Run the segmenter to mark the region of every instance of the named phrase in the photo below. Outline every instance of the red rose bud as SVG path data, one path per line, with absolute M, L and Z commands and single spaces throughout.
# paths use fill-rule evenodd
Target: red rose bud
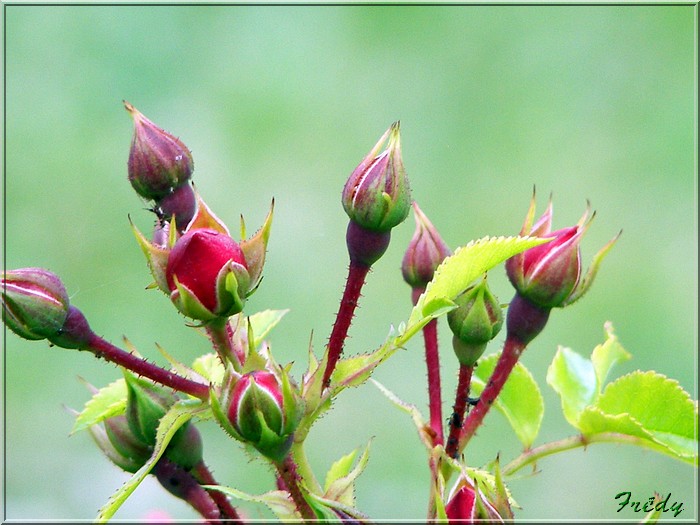
M 292 438 L 291 434 L 296 426 L 296 407 L 288 405 L 296 403 L 288 391 L 285 396 L 284 387 L 273 373 L 266 371 L 256 371 L 244 375 L 237 380 L 231 390 L 228 403 L 227 417 L 232 427 L 244 441 L 249 442 L 264 455 L 276 460 L 281 460 L 290 448 Z
M 167 222 L 174 216 L 178 231 L 184 232 L 195 214 L 197 203 L 194 190 L 189 183 L 185 183 L 158 200 L 156 204 L 155 210 L 159 217 L 161 223 Z
M 205 228 L 190 230 L 179 239 L 169 252 L 165 274 L 172 301 L 181 312 L 191 318 L 207 321 L 220 317 L 226 317 L 241 312 L 249 290 L 250 278 L 244 253 L 238 244 L 230 236 L 215 230 Z
M 552 206 L 551 200 L 543 216 L 532 226 L 535 209 L 535 199 L 533 195 L 530 208 L 520 235 L 545 238 L 552 238 L 550 242 L 535 247 L 513 257 L 506 261 L 507 275 L 519 294 L 541 308 L 565 307 L 584 295 L 591 285 L 600 263 L 620 235 L 614 238 L 597 253 L 585 278 L 580 280 L 581 270 L 580 241 L 590 225 L 594 215 L 588 218 L 589 209 L 584 214 L 577 225 L 551 232 Z
M 491 522 L 502 523 L 504 521 L 492 504 L 486 498 L 484 494 L 480 489 L 476 489 L 471 481 L 461 478 L 444 508 L 448 519 L 448 523 L 469 523 Z
M 24 268 L 5 272 L 2 277 L 2 297 L 3 320 L 7 326 L 20 337 L 31 340 L 40 340 L 57 334 L 64 324 L 68 314 L 69 300 L 66 290 L 59 277 L 45 269 L 37 268 Z
M 157 199 L 165 197 L 174 189 L 184 184 L 191 176 L 193 169 L 193 160 L 189 149 L 177 138 L 157 126 L 127 102 L 123 104 L 134 120 L 134 132 L 131 145 L 128 163 L 128 177 L 131 184 L 138 194 L 148 199 Z
M 427 217 L 421 210 L 414 200 L 413 206 L 416 223 L 416 229 L 404 255 L 401 268 L 404 280 L 413 288 L 424 288 L 432 279 L 435 271 L 445 258 L 449 256 L 452 252 L 442 239 L 436 229 Z
M 409 184 L 401 158 L 399 124 L 397 121 L 387 130 L 374 147 L 352 173 L 345 185 L 342 194 L 342 204 L 351 220 L 367 230 L 378 232 L 387 232 L 402 222 L 408 215 L 411 202 Z M 382 153 L 378 152 L 388 136 L 388 147 Z
M 449 326 L 453 333 L 453 347 L 461 365 L 466 366 L 473 366 L 483 353 L 488 342 L 495 338 L 503 326 L 503 316 L 499 301 L 490 291 L 485 277 L 480 283 L 469 288 L 454 300 L 459 307 L 449 312 L 447 316 Z

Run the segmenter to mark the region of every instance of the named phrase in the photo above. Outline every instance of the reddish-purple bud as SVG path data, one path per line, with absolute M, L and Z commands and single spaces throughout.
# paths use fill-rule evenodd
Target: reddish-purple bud
M 168 194 L 157 201 L 155 210 L 160 217 L 161 222 L 169 221 L 174 216 L 178 231 L 184 232 L 190 222 L 195 215 L 197 204 L 195 193 L 192 187 L 188 182 L 178 187 Z
M 24 268 L 5 272 L 2 276 L 2 288 L 1 292 L 3 315 L 3 320 L 7 326 L 20 337 L 31 340 L 37 340 L 44 339 L 57 334 L 64 324 L 68 314 L 69 300 L 66 290 L 58 276 L 42 268 Z
M 409 212 L 411 202 L 409 182 L 405 172 L 401 156 L 399 125 L 397 121 L 388 129 L 369 153 L 351 174 L 344 187 L 342 194 L 342 204 L 351 220 L 367 230 L 378 232 L 387 232 L 405 220 Z M 379 151 L 388 137 L 388 148 L 381 153 Z
M 189 231 L 179 238 L 169 253 L 166 271 L 167 284 L 171 293 L 171 300 L 182 313 L 192 318 L 206 321 L 239 313 L 243 307 L 250 282 L 245 256 L 239 245 L 229 236 L 213 229 L 202 228 Z
M 413 288 L 424 288 L 432 279 L 435 271 L 445 258 L 449 256 L 452 252 L 440 236 L 436 229 L 428 218 L 421 210 L 414 200 L 413 206 L 416 223 L 416 229 L 404 255 L 401 268 L 404 280 Z
M 448 519 L 448 523 L 464 523 L 468 524 L 486 522 L 502 523 L 504 521 L 494 506 L 490 503 L 482 490 L 476 488 L 471 480 L 461 478 L 454 489 L 452 494 L 445 506 L 445 512 Z
M 506 269 L 509 279 L 519 294 L 541 308 L 564 307 L 580 298 L 589 288 L 597 271 L 600 262 L 617 239 L 617 235 L 597 253 L 585 278 L 581 279 L 581 268 L 580 243 L 591 222 L 594 215 L 589 218 L 587 209 L 577 225 L 551 232 L 552 208 L 551 200 L 546 211 L 533 226 L 535 201 L 534 194 L 529 211 L 520 235 L 526 236 L 550 238 L 550 242 L 532 248 L 507 260 Z
M 174 189 L 184 184 L 191 176 L 193 169 L 193 160 L 189 149 L 178 139 L 153 123 L 126 101 L 123 104 L 134 120 L 134 132 L 131 145 L 128 163 L 128 178 L 136 192 L 147 199 L 159 199 L 165 197 Z

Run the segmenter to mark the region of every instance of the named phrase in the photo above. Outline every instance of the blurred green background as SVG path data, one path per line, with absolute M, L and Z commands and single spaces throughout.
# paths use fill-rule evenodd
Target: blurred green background
M 612 371 L 615 376 L 637 369 L 653 369 L 674 378 L 697 399 L 697 315 L 696 100 L 694 62 L 696 7 L 588 6 L 10 6 L 5 6 L 6 51 L 5 254 L 7 267 L 42 266 L 58 273 L 97 333 L 118 344 L 126 335 L 142 353 L 162 363 L 155 342 L 186 363 L 209 349 L 206 340 L 187 327 L 162 293 L 144 290 L 150 281 L 144 258 L 128 226 L 128 215 L 145 232 L 154 219 L 126 181 L 126 164 L 133 125 L 121 102 L 124 98 L 191 147 L 195 161 L 194 182 L 209 205 L 235 232 L 241 213 L 252 230 L 262 223 L 273 196 L 277 204 L 264 282 L 248 304 L 248 313 L 272 307 L 292 309 L 270 338 L 274 354 L 300 377 L 311 332 L 319 355 L 328 336 L 341 294 L 347 263 L 340 192 L 346 178 L 392 121 L 401 120 L 403 156 L 415 198 L 452 248 L 484 235 L 512 235 L 520 230 L 535 184 L 540 215 L 553 193 L 555 229 L 576 223 L 589 199 L 598 214 L 581 248 L 585 262 L 622 228 L 624 232 L 587 297 L 575 306 L 554 312 L 546 331 L 533 343 L 522 359 L 542 387 L 546 409 L 539 444 L 572 434 L 553 391 L 545 384 L 546 369 L 559 343 L 586 355 L 604 338 L 603 323 L 609 319 L 633 359 Z M 4 342 L 6 519 L 90 519 L 127 477 L 103 458 L 86 433 L 68 437 L 73 421 L 63 406 L 79 409 L 90 398 L 77 376 L 101 387 L 120 376 L 118 370 L 85 354 L 24 341 L 9 332 Z M 632 512 L 617 513 L 616 493 L 629 490 L 643 502 L 657 491 L 685 504 L 680 518 L 697 517 L 695 469 L 665 457 L 637 449 L 601 444 L 540 461 L 538 474 L 511 482 L 519 519 L 568 519 L 641 518 Z M 346 393 L 312 431 L 307 449 L 319 476 L 337 458 L 373 438 L 369 466 L 357 486 L 357 507 L 377 519 L 423 519 L 426 510 L 428 478 L 425 453 L 410 420 L 369 384 Z M 410 311 L 410 293 L 399 273 L 400 259 L 415 227 L 411 218 L 394 230 L 392 245 L 371 274 L 346 349 L 350 354 L 375 348 Z M 274 474 L 211 424 L 203 424 L 205 456 L 219 481 L 255 494 L 270 489 Z M 422 345 L 418 337 L 377 371 L 376 379 L 427 413 Z M 519 453 L 519 444 L 499 413 L 493 412 L 469 449 L 468 463 L 479 466 L 499 454 L 505 462 Z M 196 515 L 149 478 L 120 510 L 117 519 L 142 519 L 150 509 L 166 509 L 177 519 Z M 445 325 L 440 325 L 445 411 L 453 400 L 457 367 Z M 495 292 L 506 303 L 513 294 L 501 266 L 489 278 Z M 242 506 L 251 518 L 269 516 L 263 508 Z

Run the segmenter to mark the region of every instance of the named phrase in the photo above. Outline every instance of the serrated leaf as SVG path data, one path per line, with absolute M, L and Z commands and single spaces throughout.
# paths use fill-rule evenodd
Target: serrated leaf
M 364 470 L 368 461 L 370 444 L 368 443 L 357 462 L 356 467 L 350 470 L 354 462 L 357 452 L 357 450 L 339 460 L 340 464 L 335 470 L 332 474 L 333 466 L 327 477 L 324 498 L 332 501 L 336 501 L 349 507 L 354 506 L 354 484 L 356 479 Z M 348 469 L 344 474 L 342 472 Z
M 203 485 L 202 487 L 207 490 L 216 490 L 234 498 L 244 501 L 264 504 L 282 521 L 298 521 L 299 515 L 296 511 L 296 506 L 289 497 L 288 492 L 279 490 L 272 491 L 259 495 L 252 495 L 231 487 L 216 485 Z
M 522 363 L 517 363 L 496 400 L 493 404 L 507 419 L 518 438 L 526 448 L 530 447 L 538 435 L 544 411 L 544 402 L 538 386 L 531 374 Z M 485 383 L 491 375 L 500 354 L 492 354 L 480 360 L 472 378 L 472 391 L 479 395 L 482 391 Z
M 615 432 L 643 438 L 663 447 L 668 454 L 682 460 L 697 463 L 698 440 L 694 433 L 698 423 L 697 406 L 688 393 L 684 391 L 678 382 L 654 371 L 643 372 L 637 371 L 620 378 L 608 385 L 595 404 L 583 413 L 579 422 L 579 428 L 584 435 L 603 432 Z
M 99 511 L 96 521 L 101 523 L 109 520 L 149 473 L 163 454 L 173 436 L 177 430 L 198 413 L 209 408 L 199 400 L 189 399 L 176 402 L 161 419 L 157 431 L 153 454 L 149 460 L 123 485 L 110 497 L 108 501 Z
M 604 343 L 596 346 L 592 352 L 591 359 L 598 381 L 597 394 L 600 394 L 602 390 L 610 370 L 616 364 L 629 360 L 632 356 L 622 346 L 619 342 L 613 331 L 612 323 L 606 321 L 605 325 L 606 339 Z
M 416 327 L 426 318 L 432 318 L 445 312 L 448 304 L 446 300 L 451 302 L 473 282 L 489 270 L 513 256 L 528 249 L 551 240 L 543 238 L 527 237 L 484 237 L 456 250 L 454 254 L 446 258 L 436 270 L 433 278 L 413 309 L 410 315 L 406 332 L 412 335 Z
M 357 455 L 358 449 L 356 449 L 351 452 L 341 457 L 332 464 L 326 475 L 324 487 L 324 492 L 327 491 L 331 484 L 335 481 L 347 475 L 350 471 Z
M 600 389 L 593 363 L 569 348 L 559 346 L 557 351 L 547 371 L 546 382 L 560 395 L 564 416 L 572 426 L 576 427 L 581 413 L 586 407 L 594 402 Z
M 85 404 L 84 408 L 77 416 L 72 429 L 71 434 L 84 430 L 109 418 L 124 413 L 126 407 L 127 389 L 124 379 L 122 378 L 98 390 L 89 401 Z
M 345 388 L 359 386 L 369 378 L 374 369 L 396 351 L 399 347 L 396 343 L 396 338 L 388 341 L 376 350 L 368 354 L 363 354 L 339 360 L 331 377 L 334 384 L 331 388 L 333 397 Z
M 224 379 L 225 369 L 218 354 L 214 353 L 210 353 L 197 357 L 193 363 L 192 368 L 195 372 L 199 374 L 213 385 L 220 385 Z
M 279 310 L 273 310 L 269 309 L 267 310 L 261 311 L 249 316 L 248 321 L 253 330 L 254 336 L 254 347 L 257 348 L 273 329 L 289 311 L 289 309 Z

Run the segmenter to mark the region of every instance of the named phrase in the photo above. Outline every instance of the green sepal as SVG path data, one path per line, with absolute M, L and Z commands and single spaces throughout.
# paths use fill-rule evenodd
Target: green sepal
M 203 321 L 209 321 L 219 318 L 202 304 L 196 296 L 185 286 L 180 283 L 175 275 L 173 278 L 176 288 L 170 295 L 172 301 L 180 312 L 186 316 L 195 319 Z
M 250 294 L 256 289 L 261 279 L 270 234 L 274 208 L 274 198 L 271 203 L 270 210 L 261 228 L 251 237 L 246 239 L 245 223 L 241 216 L 241 239 L 240 246 L 244 254 L 250 276 Z
M 118 467 L 127 472 L 132 474 L 136 472 L 143 466 L 144 462 L 137 458 L 126 456 L 118 451 L 107 435 L 106 429 L 101 424 L 96 424 L 87 428 L 89 433 L 97 445 L 107 458 Z
M 221 317 L 227 317 L 241 312 L 244 306 L 250 282 L 250 277 L 245 267 L 237 263 L 231 261 L 222 267 L 217 276 L 216 286 L 217 298 L 217 311 Z
M 176 400 L 175 396 L 168 391 L 144 379 L 138 378 L 128 371 L 123 370 L 127 391 L 126 415 L 131 429 L 135 436 L 148 446 L 152 446 L 155 441 L 159 421 Z
M 166 277 L 166 270 L 168 258 L 170 250 L 157 246 L 146 239 L 129 218 L 130 225 L 138 243 L 142 250 L 147 260 L 148 266 L 158 288 L 169 296 L 170 292 Z

